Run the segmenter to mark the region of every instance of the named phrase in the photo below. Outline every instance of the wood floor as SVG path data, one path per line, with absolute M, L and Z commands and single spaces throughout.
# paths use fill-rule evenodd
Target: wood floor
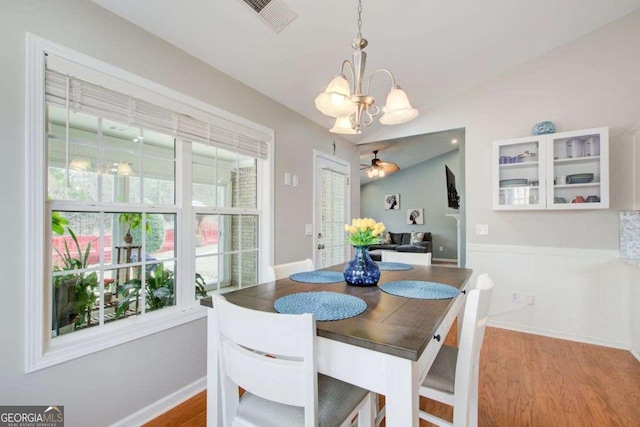
M 627 351 L 492 328 L 487 328 L 482 350 L 479 386 L 479 426 L 531 427 L 580 426 L 640 426 L 640 363 Z M 145 425 L 149 427 L 164 426 L 206 426 L 206 396 L 203 392 Z M 423 399 L 421 408 L 438 416 L 451 420 L 452 408 Z M 455 330 L 452 330 L 444 343 L 455 344 Z M 432 425 L 421 420 L 421 426 Z

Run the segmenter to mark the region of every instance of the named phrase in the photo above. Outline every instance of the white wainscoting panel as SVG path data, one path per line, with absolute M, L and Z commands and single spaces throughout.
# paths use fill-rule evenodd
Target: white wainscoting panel
M 474 270 L 474 276 L 487 272 L 495 283 L 489 325 L 542 335 L 618 348 L 631 349 L 631 278 L 628 265 L 619 259 L 619 252 L 611 250 L 596 250 L 577 248 L 562 248 L 480 244 L 467 244 L 467 267 Z M 519 303 L 512 302 L 512 291 L 518 292 L 522 298 Z M 530 295 L 534 297 L 534 305 L 528 305 L 526 299 Z

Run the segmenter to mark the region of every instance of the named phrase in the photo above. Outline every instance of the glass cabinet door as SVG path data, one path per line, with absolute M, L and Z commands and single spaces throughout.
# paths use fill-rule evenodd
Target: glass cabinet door
M 545 175 L 544 170 L 545 151 L 544 136 L 532 136 L 513 140 L 494 142 L 493 151 L 494 193 L 494 210 L 545 209 Z
M 608 188 L 608 132 L 604 129 L 600 128 L 547 136 L 548 149 L 547 156 L 549 167 L 547 171 L 547 207 L 554 209 L 584 209 L 607 208 L 609 203 Z

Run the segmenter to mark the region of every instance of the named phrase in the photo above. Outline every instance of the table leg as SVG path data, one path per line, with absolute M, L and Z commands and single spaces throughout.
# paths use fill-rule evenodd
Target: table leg
M 386 427 L 418 427 L 419 423 L 418 413 L 419 407 L 418 387 L 419 375 L 417 371 L 417 363 L 409 360 L 395 357 L 390 357 L 387 362 L 386 377 L 386 404 Z

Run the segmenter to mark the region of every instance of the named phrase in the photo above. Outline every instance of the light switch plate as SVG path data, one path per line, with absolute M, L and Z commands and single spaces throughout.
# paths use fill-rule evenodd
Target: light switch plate
M 289 173 L 285 173 L 284 176 L 284 184 L 287 186 L 291 185 L 291 174 Z
M 293 175 L 293 187 L 299 187 L 299 176 L 297 175 Z
M 489 233 L 489 228 L 488 224 L 477 224 L 476 227 L 476 234 L 479 235 L 488 235 Z
M 305 235 L 308 236 L 312 236 L 313 234 L 312 227 L 313 229 L 312 224 L 305 224 Z

